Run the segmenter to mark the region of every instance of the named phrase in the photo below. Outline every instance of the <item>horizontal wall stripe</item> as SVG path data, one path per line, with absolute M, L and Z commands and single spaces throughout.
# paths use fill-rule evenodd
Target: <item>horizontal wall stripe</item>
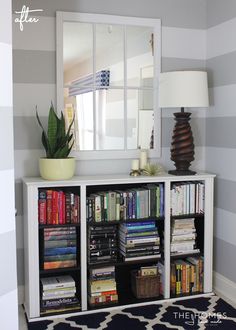
M 189 107 L 188 112 L 191 112 L 191 118 L 205 118 L 208 110 L 208 108 L 190 108 Z M 162 108 L 161 111 L 161 115 L 162 119 L 165 118 L 170 118 L 170 117 L 174 119 L 174 113 L 176 112 L 180 112 L 180 108 Z M 190 123 L 191 125 L 191 120 Z
M 1 296 L 16 289 L 16 255 L 15 234 L 15 230 L 13 230 L 8 232 L 0 234 L 0 258 L 2 266 L 2 268 L 4 264 L 4 271 L 0 271 L 0 283 L 4 283 L 5 284 L 0 286 L 0 296 Z
M 153 18 L 161 18 L 164 25 L 167 26 L 202 29 L 206 27 L 206 11 L 205 0 L 175 0 L 174 2 L 171 0 L 149 0 L 145 2 L 141 0 L 129 0 L 128 2 L 125 0 L 116 1 L 104 0 L 99 0 L 99 2 L 92 0 L 72 0 L 68 1 L 60 0 L 34 0 L 34 4 L 29 0 L 13 0 L 13 11 L 20 10 L 24 4 L 25 5 L 33 9 L 43 9 L 43 12 L 38 15 L 55 17 L 55 11 L 74 11 L 78 12 L 117 15 Z
M 218 86 L 235 84 L 236 82 L 236 68 L 235 64 L 236 60 L 236 51 L 230 53 L 219 56 L 209 59 L 206 61 L 206 65 L 208 73 L 208 77 L 209 87 L 213 87 Z
M 0 67 L 1 76 L 0 83 L 0 107 L 4 106 L 7 107 L 11 107 L 12 105 L 12 47 L 10 44 L 2 43 L 0 41 L 0 52 L 1 56 Z M 6 29 L 6 27 L 4 27 L 4 32 Z
M 206 112 L 206 116 L 209 117 L 232 117 L 236 116 L 235 106 L 236 102 L 236 84 L 231 84 L 233 85 L 218 86 L 218 87 L 209 88 L 209 92 L 210 106 Z
M 0 235 L 5 233 L 6 232 L 14 231 L 15 229 L 15 219 L 14 186 L 14 172 L 13 167 L 12 169 L 4 170 L 0 171 L 0 180 L 2 187 L 1 191 L 0 192 L 0 209 L 2 213 L 1 218 Z
M 17 293 L 17 289 L 15 289 L 2 296 L 0 296 L 0 300 L 1 320 L 1 329 L 8 330 L 18 329 L 18 314 Z M 5 284 L 5 280 L 4 278 L 4 282 Z
M 0 149 L 1 159 L 0 166 L 0 170 L 4 170 L 8 169 L 13 168 L 14 163 L 13 158 L 13 113 L 12 108 L 8 107 L 0 107 L 0 114 L 1 122 L 4 123 L 1 127 L 0 134 L 0 142 L 1 140 Z
M 198 59 L 205 60 L 206 56 L 206 30 L 169 27 L 162 26 L 162 56 L 167 57 Z M 13 23 L 13 49 L 29 50 L 52 51 L 56 51 L 55 34 L 55 29 L 56 23 L 54 17 L 40 17 L 39 15 L 37 24 L 28 24 L 24 25 L 24 30 L 20 31 L 19 24 Z M 16 15 L 13 15 L 13 22 L 16 17 Z
M 56 80 L 56 51 L 45 51 L 17 50 L 13 50 L 13 83 L 35 83 L 39 84 L 43 83 L 50 84 L 55 84 Z
M 235 51 L 236 51 L 236 39 L 234 35 L 235 34 L 231 32 L 236 30 L 236 17 L 224 23 L 223 23 L 208 29 L 207 32 L 207 59 L 218 56 Z
M 232 213 L 236 213 L 236 204 L 235 200 L 236 192 L 236 182 L 219 178 L 216 178 L 215 183 L 215 203 L 214 203 L 216 207 L 230 212 Z
M 236 173 L 235 169 L 236 159 L 236 149 L 228 148 L 206 147 L 206 171 L 214 173 L 219 178 L 225 179 L 231 181 L 236 181 Z
M 15 145 L 15 150 L 36 149 L 42 149 L 41 138 L 41 130 L 38 125 L 36 121 L 35 117 L 21 117 L 19 116 L 14 118 Z M 205 146 L 205 122 L 204 118 L 192 118 L 191 123 L 192 131 L 193 129 L 194 142 L 196 146 Z M 162 118 L 162 146 L 165 147 L 170 146 L 170 144 L 173 128 L 175 123 L 173 118 Z M 47 119 L 46 117 L 41 117 L 44 124 Z
M 15 150 L 14 154 L 15 168 L 15 178 L 16 180 L 20 179 L 25 176 L 39 176 L 39 170 L 38 161 L 40 157 L 44 157 L 46 152 L 42 149 L 37 149 L 33 150 L 28 149 L 26 150 Z
M 214 236 L 229 243 L 233 245 L 236 245 L 236 240 L 235 236 L 236 230 L 236 214 L 223 210 L 224 209 L 215 208 L 214 232 Z
M 236 117 L 217 117 L 215 118 L 206 118 L 206 146 L 208 147 L 227 148 L 236 148 Z
M 15 19 L 20 16 L 13 15 L 13 49 L 31 50 L 50 51 L 56 51 L 56 18 L 52 17 L 33 16 L 40 20 L 36 23 L 23 23 L 23 31 L 20 30 L 19 23 L 15 23 Z
M 203 60 L 190 59 L 186 58 L 185 59 L 181 58 L 171 58 L 163 57 L 161 60 L 161 62 L 162 72 L 176 70 L 206 70 L 206 62 Z
M 5 43 L 12 44 L 12 39 L 11 20 L 11 1 L 4 1 L 4 4 L 2 3 L 0 15 L 0 42 Z
M 162 29 L 162 37 L 161 41 L 162 51 L 162 57 L 169 57 L 195 59 L 206 60 L 206 30 L 192 29 L 188 29 L 168 27 L 163 26 Z
M 192 118 L 191 122 L 190 123 L 193 135 L 194 141 L 194 145 L 197 146 L 204 146 L 205 144 L 205 119 L 203 118 Z M 171 145 L 171 141 L 173 129 L 175 124 L 174 118 L 162 118 L 162 139 L 161 137 L 162 142 L 161 143 L 162 147 L 168 147 Z
M 13 86 L 13 91 L 14 95 L 13 102 L 13 106 L 14 116 L 35 116 L 36 105 L 40 116 L 47 116 L 49 112 L 49 108 L 52 101 L 55 107 L 56 101 L 56 84 L 32 84 L 28 83 L 28 84 L 15 83 Z
M 17 249 L 17 281 L 18 285 L 24 285 L 24 249 Z
M 34 117 L 30 116 L 32 117 L 14 117 L 14 142 L 15 148 L 16 150 L 23 149 L 42 149 L 43 147 L 41 141 L 41 137 L 42 131 L 38 124 L 35 115 Z M 47 121 L 47 117 L 40 116 L 41 122 L 43 123 L 44 127 L 47 127 L 46 123 Z
M 22 216 L 23 214 L 23 188 L 22 181 L 20 180 L 16 180 L 15 183 L 15 205 L 17 210 L 17 214 L 18 216 Z M 28 176 L 26 172 L 25 175 L 26 176 Z
M 235 0 L 229 0 L 225 1 L 219 0 L 208 0 L 206 1 L 207 15 L 207 27 L 211 27 L 217 25 L 221 23 L 229 20 L 235 17 L 236 17 L 236 4 Z
M 236 250 L 236 246 L 226 242 L 223 240 L 216 238 L 214 238 L 214 270 L 231 280 L 231 281 L 236 282 L 236 265 L 235 260 Z

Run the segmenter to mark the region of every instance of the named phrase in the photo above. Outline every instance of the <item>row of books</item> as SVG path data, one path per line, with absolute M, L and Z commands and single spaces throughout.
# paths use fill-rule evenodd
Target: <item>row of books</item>
M 47 270 L 50 269 L 65 268 L 72 267 L 76 267 L 77 263 L 77 240 L 76 227 L 72 226 L 68 227 L 58 227 L 54 228 L 52 227 L 48 228 L 44 228 L 43 239 L 44 246 L 43 253 L 43 269 Z
M 171 295 L 186 294 L 190 294 L 194 293 L 203 292 L 203 278 L 204 264 L 204 260 L 202 256 L 198 257 L 189 257 L 183 260 L 176 260 L 171 262 Z
M 115 277 L 115 267 L 113 266 L 103 268 L 91 269 L 90 271 L 88 283 L 88 299 L 90 306 L 94 306 L 102 304 L 104 305 L 118 302 L 118 298 L 116 282 Z
M 117 229 L 116 225 L 107 225 L 102 226 L 89 226 L 88 233 L 88 261 L 90 264 L 106 262 L 113 262 L 117 261 Z
M 74 279 L 69 275 L 65 275 L 63 276 L 58 276 L 41 278 L 40 283 L 41 281 L 41 313 L 51 313 L 71 309 L 78 309 L 80 306 L 79 300 L 76 294 L 76 287 Z
M 171 224 L 171 240 L 170 245 L 171 251 L 171 255 L 188 254 L 195 253 L 199 253 L 200 251 L 196 246 L 196 236 L 195 219 L 193 218 L 189 218 L 187 219 L 172 219 Z
M 39 189 L 38 208 L 38 220 L 39 224 L 50 224 L 48 225 L 66 224 L 79 223 L 80 219 L 80 196 L 71 192 L 65 192 L 60 190 L 44 189 Z
M 202 182 L 184 182 L 176 183 L 172 184 L 171 191 L 171 213 L 172 215 L 195 214 L 204 213 L 204 185 Z
M 160 217 L 164 216 L 164 185 L 160 183 L 161 184 L 151 184 L 144 187 L 130 189 L 123 191 L 119 190 L 115 191 L 108 191 L 91 194 L 86 198 L 87 216 L 87 222 L 93 221 L 97 222 L 106 221 L 114 221 L 145 218 L 152 216 Z
M 123 257 L 124 261 L 138 260 L 145 259 L 150 259 L 156 257 L 160 257 L 160 239 L 155 221 L 151 221 L 139 222 L 131 222 L 123 223 L 119 225 L 119 252 Z

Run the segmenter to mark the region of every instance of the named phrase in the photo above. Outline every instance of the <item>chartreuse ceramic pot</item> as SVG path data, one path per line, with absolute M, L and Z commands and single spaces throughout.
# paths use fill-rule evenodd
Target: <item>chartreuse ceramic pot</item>
M 73 177 L 75 172 L 75 158 L 71 157 L 67 158 L 60 159 L 40 158 L 39 161 L 39 168 L 40 174 L 43 179 L 50 180 L 65 180 L 69 179 Z

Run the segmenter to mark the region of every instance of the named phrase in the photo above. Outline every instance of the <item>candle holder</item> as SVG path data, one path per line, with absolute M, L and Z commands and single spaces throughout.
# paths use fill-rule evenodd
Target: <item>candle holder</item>
M 141 174 L 140 170 L 131 170 L 130 175 L 131 176 L 132 176 L 136 177 L 141 175 Z

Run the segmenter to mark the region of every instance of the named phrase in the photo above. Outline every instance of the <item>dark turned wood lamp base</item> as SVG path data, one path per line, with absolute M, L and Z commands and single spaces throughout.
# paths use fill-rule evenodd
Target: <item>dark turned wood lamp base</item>
M 184 112 L 184 108 L 181 108 L 181 112 L 174 113 L 176 123 L 173 132 L 171 147 L 171 160 L 174 161 L 176 169 L 168 171 L 169 174 L 176 175 L 193 175 L 197 173 L 189 169 L 191 163 L 194 159 L 194 148 L 193 137 L 191 129 L 189 122 L 191 113 L 187 112 Z

